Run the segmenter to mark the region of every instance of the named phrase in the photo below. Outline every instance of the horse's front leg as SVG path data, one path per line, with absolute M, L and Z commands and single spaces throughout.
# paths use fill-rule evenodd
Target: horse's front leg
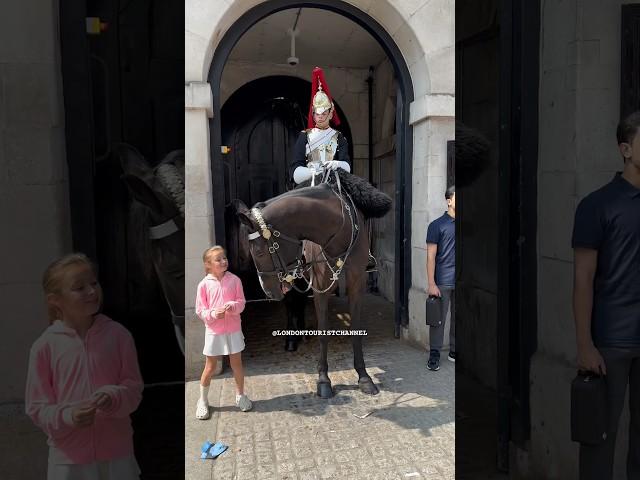
M 327 359 L 328 345 L 328 336 L 319 335 L 320 349 L 320 356 L 318 366 L 317 395 L 322 398 L 331 398 L 333 394 L 331 382 L 328 376 L 328 363 Z M 328 294 L 315 293 L 314 296 L 314 302 L 319 330 L 326 330 L 328 325 Z
M 352 335 L 352 343 L 354 355 L 354 367 L 358 375 L 358 385 L 360 390 L 364 393 L 371 395 L 375 395 L 380 391 L 366 371 L 363 355 L 362 339 L 362 335 Z M 364 330 L 365 324 L 361 315 L 361 308 L 364 291 L 364 274 L 358 278 L 352 278 L 349 284 L 349 301 L 351 320 L 351 330 Z
M 295 320 L 295 307 L 296 309 L 295 301 L 296 303 L 295 295 L 298 293 L 293 290 L 287 293 L 284 298 L 284 303 L 286 307 L 287 313 L 287 330 L 292 330 L 296 329 Z M 292 335 L 287 335 L 285 339 L 285 351 L 297 351 L 297 338 Z

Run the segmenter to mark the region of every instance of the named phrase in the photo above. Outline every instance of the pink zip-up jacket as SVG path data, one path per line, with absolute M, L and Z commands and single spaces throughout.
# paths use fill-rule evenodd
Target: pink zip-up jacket
M 123 326 L 102 314 L 98 314 L 83 340 L 74 330 L 57 321 L 48 327 L 31 347 L 25 400 L 27 415 L 48 435 L 49 455 L 50 461 L 57 464 L 85 464 L 116 459 L 133 455 L 133 432 L 129 415 L 136 410 L 142 398 L 143 383 L 140 372 L 133 337 Z M 113 403 L 108 410 L 98 410 L 93 425 L 86 427 L 74 427 L 71 417 L 72 409 L 89 402 L 95 392 L 103 392 L 109 395 Z
M 241 331 L 241 319 L 240 315 L 245 307 L 245 299 L 241 281 L 237 276 L 227 271 L 219 282 L 213 275 L 207 274 L 203 280 L 198 284 L 195 310 L 197 315 L 205 324 L 207 332 L 215 334 L 226 334 Z M 218 319 L 215 318 L 214 313 L 215 308 L 221 307 L 228 303 L 232 306 L 225 313 L 225 317 Z

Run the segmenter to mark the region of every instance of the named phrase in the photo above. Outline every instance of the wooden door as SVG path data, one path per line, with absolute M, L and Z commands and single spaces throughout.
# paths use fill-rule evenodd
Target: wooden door
M 228 134 L 224 140 L 224 144 L 231 147 L 231 152 L 224 157 L 225 184 L 225 202 L 228 207 L 233 199 L 239 199 L 250 207 L 258 202 L 267 200 L 287 191 L 290 187 L 288 168 L 296 139 L 303 126 L 299 104 L 293 99 L 279 98 L 266 101 L 242 118 L 236 118 L 236 125 Z M 248 245 L 245 239 L 246 234 L 239 223 L 232 208 L 227 208 L 225 212 L 226 242 L 231 270 L 243 280 L 246 295 L 248 299 L 265 298 L 257 280 L 254 267 L 248 252 Z

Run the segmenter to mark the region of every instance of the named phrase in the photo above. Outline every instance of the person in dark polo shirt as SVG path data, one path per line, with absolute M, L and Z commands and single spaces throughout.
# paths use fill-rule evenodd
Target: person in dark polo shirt
M 442 301 L 441 310 L 441 323 L 437 326 L 430 326 L 430 352 L 427 366 L 428 370 L 437 371 L 440 367 L 440 351 L 443 345 L 446 317 L 450 310 L 450 348 L 448 359 L 455 362 L 455 229 L 455 186 L 451 186 L 446 191 L 445 196 L 448 207 L 447 211 L 440 217 L 429 224 L 426 237 L 427 249 L 427 261 L 426 265 L 428 286 L 427 291 L 428 295 L 441 297 Z
M 628 116 L 618 125 L 617 139 L 624 161 L 624 168 L 608 184 L 586 196 L 579 204 L 576 211 L 572 242 L 574 250 L 574 283 L 573 302 L 576 331 L 578 368 L 606 376 L 608 418 L 608 435 L 604 442 L 596 446 L 580 444 L 579 468 L 581 480 L 595 479 L 602 480 L 612 479 L 617 429 L 628 384 L 630 388 L 629 404 L 631 420 L 627 461 L 627 480 L 640 479 L 640 110 Z

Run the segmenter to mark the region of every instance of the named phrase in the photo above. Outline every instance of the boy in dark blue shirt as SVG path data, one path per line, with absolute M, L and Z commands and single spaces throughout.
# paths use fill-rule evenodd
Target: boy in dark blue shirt
M 617 139 L 624 161 L 624 172 L 616 174 L 612 181 L 584 198 L 576 210 L 572 244 L 574 251 L 574 287 L 573 300 L 577 346 L 577 362 L 580 369 L 606 375 L 608 422 L 607 438 L 599 445 L 580 445 L 580 479 L 612 479 L 617 429 L 624 402 L 627 385 L 631 387 L 629 401 L 631 417 L 627 463 L 627 476 L 629 480 L 640 479 L 640 110 L 625 118 L 618 126 Z
M 430 327 L 430 353 L 427 365 L 428 370 L 437 371 L 440 367 L 440 351 L 443 345 L 446 317 L 450 310 L 450 349 L 448 358 L 455 363 L 455 210 L 455 186 L 450 186 L 445 193 L 448 209 L 442 216 L 435 220 L 428 226 L 426 239 L 427 247 L 427 277 L 428 285 L 427 292 L 429 296 L 441 297 L 441 316 L 439 325 Z

